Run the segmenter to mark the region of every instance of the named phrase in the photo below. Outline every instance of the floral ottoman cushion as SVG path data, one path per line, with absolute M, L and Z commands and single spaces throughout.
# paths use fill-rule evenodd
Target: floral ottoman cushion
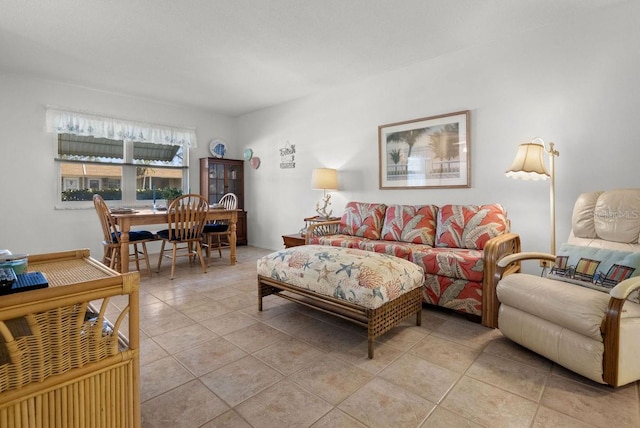
M 375 309 L 407 292 L 423 285 L 424 277 L 422 268 L 408 261 L 385 254 L 381 254 L 357 249 L 316 245 L 304 245 L 290 248 L 272 253 L 257 260 L 257 273 L 262 276 L 324 295 L 347 301 L 371 309 Z

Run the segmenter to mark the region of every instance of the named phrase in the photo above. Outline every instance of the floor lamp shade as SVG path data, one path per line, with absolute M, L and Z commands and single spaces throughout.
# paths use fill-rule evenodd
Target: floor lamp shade
M 555 254 L 555 170 L 554 157 L 559 156 L 559 152 L 554 149 L 554 143 L 549 143 L 549 149 L 545 148 L 544 141 L 540 138 L 535 138 L 532 142 L 521 144 L 518 149 L 515 160 L 512 165 L 505 173 L 506 176 L 511 178 L 536 181 L 550 179 L 550 228 L 551 254 Z M 545 168 L 543 156 L 544 152 L 548 154 L 550 158 L 550 172 Z
M 335 190 L 338 188 L 337 177 L 337 170 L 328 168 L 317 168 L 312 171 L 312 178 L 311 180 L 313 189 L 331 190 Z
M 550 176 L 545 167 L 543 159 L 544 148 L 542 145 L 534 143 L 526 143 L 520 145 L 514 161 L 511 167 L 505 172 L 506 176 L 511 178 L 536 181 L 539 180 L 545 180 Z

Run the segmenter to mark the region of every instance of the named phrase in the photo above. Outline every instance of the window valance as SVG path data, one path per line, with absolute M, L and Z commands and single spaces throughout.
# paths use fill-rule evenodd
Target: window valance
M 62 133 L 120 140 L 129 140 L 154 143 L 158 144 L 181 145 L 185 147 L 196 147 L 196 139 L 195 130 L 186 128 L 180 128 L 139 122 L 104 116 L 58 109 L 54 108 L 46 108 L 46 123 L 48 132 Z

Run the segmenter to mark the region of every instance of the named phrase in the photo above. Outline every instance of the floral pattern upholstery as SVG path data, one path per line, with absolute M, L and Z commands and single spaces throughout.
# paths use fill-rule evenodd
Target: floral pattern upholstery
M 349 248 L 360 248 L 360 244 L 368 239 L 364 238 L 355 236 L 340 234 L 335 235 L 319 236 L 314 236 L 310 238 L 310 244 L 319 245 L 323 245 L 340 247 Z
M 370 239 L 380 239 L 381 235 L 381 228 L 387 205 L 374 203 L 349 202 L 346 206 L 340 222 L 340 233 L 348 235 L 362 237 Z
M 506 214 L 504 208 L 498 204 L 477 206 L 469 205 L 446 205 L 440 208 L 437 221 L 436 242 L 437 247 L 477 249 L 483 249 L 488 240 L 501 234 L 507 230 Z
M 265 256 L 257 261 L 257 273 L 284 283 L 350 302 L 371 309 L 375 309 L 409 291 L 422 286 L 424 279 L 423 269 L 416 264 L 389 255 L 355 249 L 314 245 L 306 245 L 285 249 Z
M 430 274 L 479 282 L 483 281 L 483 271 L 484 265 L 483 256 L 483 252 L 478 250 L 439 248 L 425 248 L 413 251 L 409 260 L 423 267 L 426 274 Z
M 408 205 L 390 205 L 387 209 L 384 217 L 384 221 L 382 229 L 382 239 L 389 241 L 408 242 L 433 246 L 436 229 L 436 217 L 438 209 L 435 205 L 414 206 Z
M 508 231 L 506 212 L 501 205 L 495 204 L 478 206 L 472 205 L 445 205 L 441 207 L 433 205 L 391 205 L 350 202 L 340 222 L 340 234 L 310 237 L 310 243 L 358 249 L 391 255 L 411 262 L 421 267 L 424 272 L 423 302 L 450 308 L 457 311 L 481 316 L 484 269 L 484 247 L 490 239 Z
M 363 250 L 392 255 L 401 259 L 409 260 L 414 247 L 414 246 L 408 243 L 398 242 L 393 242 L 381 240 L 362 240 L 359 244 L 358 248 Z
M 482 282 L 478 282 L 427 274 L 423 290 L 423 300 L 427 303 L 474 315 L 481 316 L 482 296 Z

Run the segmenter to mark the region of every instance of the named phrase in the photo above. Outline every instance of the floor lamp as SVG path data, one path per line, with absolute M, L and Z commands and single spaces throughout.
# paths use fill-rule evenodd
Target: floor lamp
M 327 212 L 328 205 L 331 205 L 330 201 L 331 195 L 326 192 L 328 190 L 337 190 L 338 186 L 337 179 L 337 170 L 328 168 L 317 168 L 312 171 L 312 189 L 322 189 L 324 192 L 323 199 L 316 204 L 316 212 L 323 218 L 328 219 L 331 217 L 332 211 Z M 321 206 L 321 202 L 324 204 Z
M 543 139 L 536 137 L 529 143 L 525 143 L 520 145 L 514 161 L 511 167 L 506 171 L 505 175 L 511 178 L 536 181 L 550 179 L 550 215 L 551 237 L 551 254 L 556 255 L 555 220 L 555 176 L 554 157 L 559 156 L 559 152 L 554 149 L 554 143 L 550 142 L 547 148 Z M 543 153 L 547 153 L 550 157 L 550 173 L 546 170 L 543 159 Z

